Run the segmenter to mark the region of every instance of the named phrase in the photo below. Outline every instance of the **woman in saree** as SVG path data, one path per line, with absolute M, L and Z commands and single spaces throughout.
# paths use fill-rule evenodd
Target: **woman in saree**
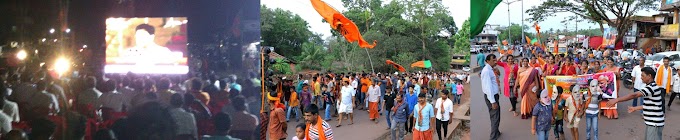
M 613 72 L 616 77 L 619 77 L 619 68 L 616 66 L 612 57 L 607 57 L 606 60 L 606 66 L 599 72 Z M 604 116 L 605 116 L 610 119 L 618 119 L 618 113 L 616 109 L 603 109 Z M 601 102 L 601 104 L 605 103 L 609 100 L 607 99 L 603 99 Z M 618 81 L 615 81 L 616 87 L 617 89 L 619 86 L 619 85 Z M 615 97 L 613 98 L 619 98 L 617 97 L 619 96 Z M 619 89 L 615 90 L 618 91 L 618 90 Z
M 527 70 L 522 73 L 519 74 L 519 78 L 521 86 L 520 87 L 519 93 L 522 93 L 521 110 L 522 119 L 527 119 L 531 118 L 533 106 L 537 104 L 539 100 L 537 92 L 541 91 L 540 84 L 542 83 L 540 80 L 540 73 L 538 69 L 532 68 L 528 70 Z
M 516 110 L 517 98 L 517 94 L 514 90 L 515 81 L 517 77 L 517 73 L 519 66 L 515 63 L 514 56 L 512 55 L 507 55 L 505 60 L 506 62 L 501 61 L 503 57 L 499 57 L 498 63 L 496 64 L 504 69 L 503 78 L 503 92 L 505 96 L 509 98 L 511 103 L 511 108 L 507 111 L 515 113 L 514 114 L 514 116 L 518 116 L 518 114 Z

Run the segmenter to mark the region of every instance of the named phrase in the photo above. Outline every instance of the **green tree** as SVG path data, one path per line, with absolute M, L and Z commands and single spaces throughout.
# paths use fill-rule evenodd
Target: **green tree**
M 288 63 L 283 59 L 275 59 L 276 63 L 272 65 L 272 70 L 273 70 L 278 74 L 284 74 L 288 75 L 293 74 L 291 69 Z
M 317 35 L 313 34 L 309 29 L 308 23 L 298 15 L 293 14 L 289 11 L 283 10 L 278 8 L 276 9 L 271 9 L 265 6 L 261 6 L 261 35 L 263 40 L 262 45 L 265 46 L 271 46 L 275 48 L 275 52 L 287 57 L 298 56 L 301 54 L 301 47 L 305 42 L 316 41 L 320 40 Z
M 547 0 L 538 6 L 534 6 L 526 11 L 528 13 L 532 16 L 529 21 L 539 22 L 543 21 L 560 13 L 571 13 L 582 19 L 584 19 L 590 22 L 594 22 L 599 24 L 602 33 L 604 30 L 604 23 L 614 27 L 618 31 L 627 31 L 633 23 L 631 19 L 637 12 L 645 10 L 655 10 L 658 6 L 659 0 Z M 621 35 L 616 37 L 616 42 L 620 41 L 624 36 Z
M 513 42 L 508 42 L 510 43 L 514 43 L 515 40 L 516 41 L 520 41 L 520 42 L 524 39 L 526 40 L 524 36 L 522 36 L 522 27 L 518 24 L 513 23 L 508 27 L 504 28 L 499 28 L 496 30 L 500 31 L 499 38 L 500 41 L 509 39 L 508 38 L 508 28 L 510 29 L 510 38 Z M 525 30 L 524 32 L 527 37 L 530 33 L 533 37 L 533 34 L 528 32 Z M 524 29 L 527 29 L 531 30 L 532 28 L 528 26 L 524 25 Z M 526 43 L 524 42 L 522 42 L 522 43 Z
M 453 51 L 454 54 L 464 54 L 467 52 L 469 52 L 470 46 L 470 35 L 469 31 L 470 29 L 470 25 L 469 20 L 467 20 L 463 23 L 461 31 L 457 33 L 454 37 L 455 41 L 455 45 L 452 47 L 454 48 Z

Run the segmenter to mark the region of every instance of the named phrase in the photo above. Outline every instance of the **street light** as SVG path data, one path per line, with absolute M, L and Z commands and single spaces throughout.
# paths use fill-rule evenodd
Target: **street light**
M 508 9 L 508 30 L 507 28 L 508 32 L 508 42 L 512 42 L 511 39 L 511 33 L 510 28 L 511 24 L 510 19 L 510 9 L 509 5 L 515 2 L 522 1 L 520 0 L 511 1 L 507 0 L 509 1 L 503 2 L 504 3 L 507 5 Z
M 68 28 L 64 31 L 67 33 L 70 33 L 71 30 Z
M 50 34 L 52 34 L 56 31 L 54 30 L 56 29 L 52 28 L 49 30 Z

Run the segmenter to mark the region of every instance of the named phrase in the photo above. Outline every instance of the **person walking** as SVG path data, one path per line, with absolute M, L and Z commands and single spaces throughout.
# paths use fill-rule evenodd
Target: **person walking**
M 537 135 L 537 139 L 540 140 L 548 140 L 551 123 L 554 122 L 554 118 L 552 117 L 552 113 L 551 100 L 548 94 L 547 90 L 543 90 L 540 95 L 540 103 L 535 105 L 533 110 L 532 112 L 531 131 L 533 135 Z
M 676 69 L 676 74 L 673 75 L 671 83 L 672 89 L 672 93 L 670 97 L 669 102 L 667 106 L 669 111 L 672 109 L 670 108 L 675 98 L 679 96 L 677 95 L 680 95 L 680 74 L 677 73 L 680 69 L 677 68 L 680 67 L 680 66 L 676 66 L 675 71 Z
M 392 117 L 391 134 L 392 140 L 404 140 L 404 136 L 406 132 L 403 128 L 406 126 L 406 123 L 408 119 L 409 114 L 408 109 L 408 104 L 403 101 L 403 95 L 405 94 L 396 94 L 395 99 L 396 104 L 391 109 L 392 112 L 395 112 L 389 117 Z
M 386 117 L 387 130 L 390 130 L 392 125 L 391 113 L 393 113 L 395 112 L 391 109 L 395 106 L 395 102 L 396 94 L 391 92 L 392 91 L 391 88 L 386 88 L 386 93 L 382 100 L 383 100 L 382 105 L 383 103 L 382 107 L 384 107 L 384 112 L 386 116 L 385 119 Z
M 453 118 L 453 101 L 452 101 L 448 98 L 449 94 L 449 91 L 445 89 L 441 91 L 440 98 L 435 101 L 436 125 L 436 130 L 439 140 L 446 139 L 448 130 L 448 125 L 452 123 L 453 122 L 449 120 Z M 444 131 L 443 133 L 443 137 L 442 138 L 442 133 L 441 131 L 442 127 Z
M 418 104 L 413 108 L 415 108 L 412 116 L 414 118 L 412 122 L 413 124 L 414 122 L 413 135 L 413 139 L 416 140 L 432 140 L 432 134 L 433 128 L 430 126 L 433 126 L 435 122 L 435 116 L 434 109 L 431 104 L 427 103 L 426 94 L 419 94 L 418 97 Z
M 599 139 L 598 132 L 598 123 L 600 106 L 600 102 L 602 98 L 602 91 L 600 87 L 599 88 L 598 80 L 591 79 L 589 82 L 589 91 L 587 95 L 586 96 L 586 100 L 585 104 L 589 106 L 587 106 L 586 115 L 586 139 L 591 140 L 589 139 L 593 138 L 593 140 L 597 140 Z M 591 138 L 591 130 L 592 130 L 593 134 Z
M 354 88 L 349 85 L 349 81 L 343 81 L 343 86 L 341 90 L 341 94 L 339 98 L 338 99 L 339 105 L 338 110 L 339 114 L 339 118 L 338 125 L 335 126 L 337 127 L 341 127 L 342 125 L 343 115 L 346 114 L 350 118 L 350 122 L 349 126 L 353 124 L 353 109 L 355 106 L 355 88 Z
M 373 84 L 374 85 L 368 85 L 370 86 L 367 92 L 368 105 L 370 106 L 368 108 L 369 112 L 369 116 L 370 120 L 375 122 L 376 124 L 380 121 L 378 120 L 379 116 L 379 112 L 378 114 L 379 107 L 378 107 L 380 95 L 380 88 L 378 85 L 378 81 L 374 81 Z
M 286 115 L 286 121 L 288 122 L 290 120 L 291 110 L 294 114 L 295 112 L 296 122 L 298 122 L 302 116 L 301 110 L 299 106 L 300 106 L 300 101 L 298 97 L 298 93 L 296 91 L 295 93 L 295 88 L 289 88 L 289 89 L 291 93 L 289 100 L 288 109 Z
M 639 60 L 639 65 L 635 66 L 632 71 L 631 74 L 633 80 L 634 78 L 634 86 L 633 91 L 635 92 L 639 92 L 643 87 L 644 89 L 645 85 L 641 78 L 642 71 L 640 70 L 645 67 L 645 61 L 646 61 L 645 57 L 640 57 Z M 638 106 L 639 103 L 640 107 L 643 103 L 642 101 L 643 99 L 641 98 L 634 98 L 633 101 L 632 106 L 634 107 Z
M 482 86 L 482 90 L 485 95 L 485 100 L 489 112 L 491 124 L 491 129 L 490 140 L 496 140 L 500 138 L 501 132 L 499 131 L 500 117 L 499 97 L 498 93 L 499 91 L 499 87 L 497 82 L 497 77 L 493 70 L 496 65 L 496 56 L 493 54 L 489 54 L 486 58 L 486 65 L 483 69 L 481 73 Z

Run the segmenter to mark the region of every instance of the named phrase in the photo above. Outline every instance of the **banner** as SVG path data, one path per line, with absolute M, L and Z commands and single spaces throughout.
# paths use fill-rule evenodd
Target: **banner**
M 616 40 L 617 34 L 617 30 L 613 28 L 605 28 L 603 35 L 603 41 L 601 46 L 604 47 L 609 47 L 614 48 L 615 43 L 613 42 Z
M 603 100 L 618 98 L 618 88 L 616 84 L 616 75 L 612 72 L 606 72 L 604 73 L 600 73 L 584 75 L 572 76 L 547 76 L 544 80 L 544 84 L 548 91 L 550 97 L 557 97 L 552 95 L 557 93 L 557 86 L 561 87 L 563 90 L 562 97 L 566 97 L 570 96 L 571 92 L 571 86 L 573 85 L 580 86 L 581 92 L 584 95 L 586 95 L 592 90 L 602 91 L 603 92 L 602 96 Z M 597 81 L 597 85 L 596 89 L 590 88 L 589 85 L 591 81 L 589 80 L 593 80 Z M 617 105 L 610 107 L 601 104 L 600 107 L 602 109 L 616 109 Z
M 674 38 L 678 37 L 678 24 L 672 24 L 670 25 L 662 25 L 660 29 L 660 36 L 663 37 L 669 37 Z

